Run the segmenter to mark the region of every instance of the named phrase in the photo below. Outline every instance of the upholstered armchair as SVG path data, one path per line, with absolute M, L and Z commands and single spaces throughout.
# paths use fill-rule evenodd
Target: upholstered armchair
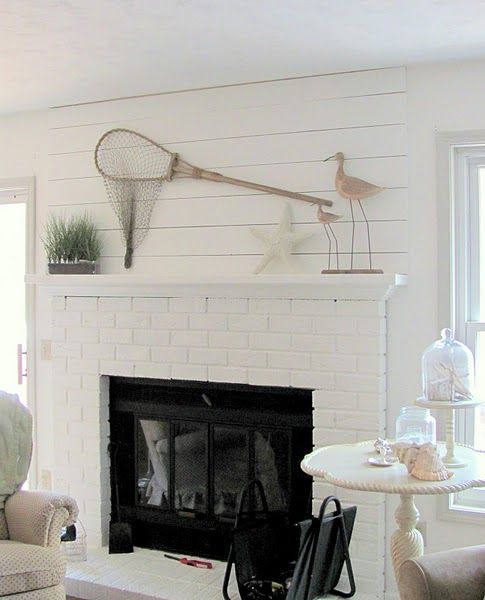
M 401 566 L 399 573 L 399 588 L 401 600 L 485 600 L 485 545 L 474 546 L 425 555 L 417 559 L 406 560 Z
M 65 600 L 64 580 L 65 570 L 65 560 L 60 548 L 61 527 L 73 524 L 78 514 L 76 502 L 68 497 L 51 493 L 21 490 L 29 469 L 32 449 L 32 418 L 28 409 L 21 404 L 17 396 L 0 391 L 0 597 L 18 600 Z

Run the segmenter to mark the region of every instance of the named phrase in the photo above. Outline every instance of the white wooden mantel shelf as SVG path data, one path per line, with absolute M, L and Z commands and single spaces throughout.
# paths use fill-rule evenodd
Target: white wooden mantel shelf
M 227 297 L 322 299 L 361 300 L 386 300 L 396 288 L 407 284 L 407 276 L 398 274 L 304 275 L 255 275 L 224 277 L 200 277 L 186 278 L 151 276 L 141 276 L 125 274 L 98 275 L 26 275 L 26 283 L 39 286 L 52 295 L 72 296 L 189 297 Z

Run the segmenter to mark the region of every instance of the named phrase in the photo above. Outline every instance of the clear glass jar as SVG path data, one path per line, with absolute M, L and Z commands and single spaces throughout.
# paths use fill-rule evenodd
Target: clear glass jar
M 431 416 L 429 409 L 413 406 L 401 407 L 399 416 L 396 421 L 396 434 L 395 436 L 396 442 L 405 442 L 423 444 L 429 442 L 436 443 L 436 422 L 435 418 Z
M 465 345 L 455 340 L 452 331 L 446 328 L 441 331 L 441 338 L 426 349 L 422 358 L 423 396 L 428 401 L 460 401 L 473 398 L 474 390 L 474 362 L 472 353 Z

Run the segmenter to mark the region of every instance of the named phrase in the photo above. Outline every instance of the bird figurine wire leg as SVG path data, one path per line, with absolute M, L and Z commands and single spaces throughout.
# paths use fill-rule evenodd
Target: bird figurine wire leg
M 369 267 L 372 271 L 372 255 L 371 246 L 370 229 L 369 222 L 367 218 L 360 199 L 359 198 L 358 202 L 363 216 L 366 223 L 367 235 L 368 249 Z
M 333 159 L 338 162 L 338 168 L 335 177 L 335 187 L 340 196 L 350 201 L 350 205 L 352 220 L 351 254 L 350 263 L 350 272 L 369 273 L 382 273 L 383 271 L 379 269 L 373 269 L 372 266 L 369 269 L 353 269 L 354 257 L 355 223 L 353 208 L 353 202 L 358 201 L 361 207 L 362 213 L 366 222 L 368 241 L 369 262 L 372 265 L 370 236 L 370 226 L 361 204 L 361 200 L 374 196 L 386 189 L 361 179 L 347 175 L 344 170 L 343 166 L 345 158 L 343 152 L 338 152 L 323 161 Z M 349 272 L 344 270 L 342 272 Z
M 317 219 L 323 224 L 325 233 L 327 237 L 329 243 L 328 248 L 329 248 L 328 255 L 328 270 L 330 271 L 331 267 L 332 245 L 332 236 L 335 242 L 336 254 L 336 259 L 337 269 L 339 269 L 339 254 L 338 241 L 336 236 L 331 226 L 331 223 L 336 221 L 341 218 L 341 215 L 336 215 L 332 213 L 324 212 L 319 205 L 317 212 Z M 329 230 L 331 234 L 330 238 Z

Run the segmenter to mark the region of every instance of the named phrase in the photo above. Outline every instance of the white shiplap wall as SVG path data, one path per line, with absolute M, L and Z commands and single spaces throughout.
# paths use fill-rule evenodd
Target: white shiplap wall
M 365 71 L 173 93 L 71 106 L 52 109 L 49 116 L 48 207 L 51 212 L 68 215 L 89 210 L 103 232 L 104 245 L 101 270 L 106 273 L 123 272 L 123 247 L 116 218 L 107 200 L 103 184 L 94 167 L 93 153 L 96 142 L 105 131 L 115 127 L 131 128 L 154 139 L 195 165 L 219 171 L 227 175 L 328 198 L 335 201 L 333 210 L 344 218 L 334 226 L 342 253 L 349 253 L 351 229 L 348 203 L 337 196 L 334 187 L 335 161 L 323 163 L 323 159 L 337 151 L 345 152 L 348 173 L 389 188 L 379 196 L 366 200 L 364 205 L 370 220 L 375 257 L 374 266 L 389 272 L 407 272 L 407 166 L 405 69 L 397 68 Z M 286 199 L 224 184 L 188 179 L 179 179 L 164 185 L 153 211 L 150 231 L 142 244 L 135 252 L 132 272 L 175 274 L 243 274 L 252 272 L 262 251 L 261 243 L 250 234 L 249 226 L 267 228 L 279 221 Z M 297 272 L 316 273 L 327 266 L 328 243 L 322 227 L 316 220 L 316 207 L 288 199 L 292 206 L 294 229 L 316 233 L 297 248 L 294 261 Z M 357 226 L 356 249 L 359 253 L 355 266 L 367 267 L 365 229 L 363 221 Z M 271 269 L 277 273 L 280 265 L 274 264 Z

